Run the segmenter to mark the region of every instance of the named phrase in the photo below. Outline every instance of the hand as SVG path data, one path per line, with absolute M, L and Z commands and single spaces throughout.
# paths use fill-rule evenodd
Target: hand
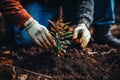
M 91 37 L 91 35 L 89 31 L 84 23 L 82 23 L 78 25 L 74 30 L 73 36 L 73 40 L 74 40 L 78 43 L 80 44 L 81 48 L 85 48 L 87 45 Z
M 51 35 L 46 27 L 38 23 L 36 20 L 32 19 L 28 24 L 26 27 L 26 29 L 30 36 L 36 44 L 43 48 L 44 49 L 49 50 L 53 47 L 57 45 L 56 44 L 54 40 L 52 39 L 52 35 Z

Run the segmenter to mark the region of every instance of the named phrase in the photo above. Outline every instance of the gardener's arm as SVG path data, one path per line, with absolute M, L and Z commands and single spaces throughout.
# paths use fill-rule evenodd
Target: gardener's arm
M 22 27 L 25 22 L 31 17 L 27 12 L 22 6 L 19 1 L 20 0 L 0 0 L 0 10 L 3 14 L 5 18 L 9 21 L 10 21 L 10 23 L 17 25 L 19 28 Z
M 49 32 L 46 27 L 40 24 L 30 16 L 27 12 L 22 6 L 19 1 L 20 0 L 0 0 L 0 10 L 3 14 L 6 19 L 11 23 L 18 26 L 20 28 L 24 28 L 25 26 L 25 28 L 35 43 L 43 48 L 48 50 L 54 46 L 55 46 L 55 42 L 52 38 L 51 34 Z
M 77 0 L 78 2 L 77 6 L 78 4 L 78 10 L 77 17 L 78 23 L 74 31 L 74 34 L 73 39 L 78 42 L 81 46 L 82 48 L 86 47 L 89 41 L 91 36 L 89 30 L 88 32 L 88 27 L 89 29 L 91 22 L 92 24 L 93 19 L 94 7 L 94 0 Z M 78 37 L 81 33 L 82 35 L 80 38 Z

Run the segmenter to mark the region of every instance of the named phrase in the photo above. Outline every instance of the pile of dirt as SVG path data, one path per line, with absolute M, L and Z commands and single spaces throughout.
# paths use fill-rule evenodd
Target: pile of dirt
M 50 80 L 119 80 L 120 70 L 120 50 L 109 46 L 107 45 L 99 45 L 95 43 L 90 43 L 90 45 L 86 48 L 83 50 L 77 47 L 73 48 L 73 46 L 68 48 L 67 52 L 68 53 L 61 57 L 59 57 L 57 56 L 52 53 L 48 52 L 42 52 L 44 51 L 40 48 L 35 46 L 33 47 L 21 48 L 3 47 L 1 47 L 0 52 L 1 65 L 3 63 L 7 64 L 11 64 L 18 67 L 25 69 L 30 70 L 34 72 L 46 75 L 52 76 L 52 79 Z M 33 79 L 28 76 L 28 80 L 33 80 Z M 4 74 L 3 73 L 1 68 L 0 74 Z M 0 76 L 0 78 L 3 78 L 3 76 Z M 25 71 L 24 74 L 26 73 Z M 9 76 L 11 75 L 6 75 Z M 36 76 L 31 76 L 34 77 Z M 1 79 L 4 80 L 6 79 Z M 45 80 L 44 78 L 43 80 Z

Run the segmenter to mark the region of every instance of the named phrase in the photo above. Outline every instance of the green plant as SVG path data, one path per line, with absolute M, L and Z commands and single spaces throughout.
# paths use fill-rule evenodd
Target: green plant
M 66 54 L 66 49 L 67 49 L 69 44 L 71 44 L 69 39 L 72 38 L 73 34 L 72 36 L 72 32 L 69 31 L 69 26 L 67 25 L 71 22 L 64 23 L 63 20 L 63 15 L 62 8 L 60 8 L 60 12 L 59 19 L 55 22 L 54 22 L 50 20 L 49 21 L 51 24 L 50 29 L 50 33 L 51 33 L 53 37 L 56 42 L 56 47 L 51 50 L 52 52 L 57 53 L 58 56 L 64 56 L 62 55 Z

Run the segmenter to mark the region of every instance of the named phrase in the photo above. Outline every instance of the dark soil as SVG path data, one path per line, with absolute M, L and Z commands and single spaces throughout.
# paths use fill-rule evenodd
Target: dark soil
M 120 78 L 120 52 L 119 48 L 114 48 L 107 45 L 99 45 L 91 41 L 91 42 L 88 47 L 83 50 L 82 50 L 79 48 L 74 48 L 70 46 L 68 50 L 67 49 L 67 54 L 62 57 L 59 57 L 49 52 L 43 52 L 41 48 L 35 47 L 19 48 L 5 47 L 1 47 L 0 52 L 1 50 L 0 57 L 1 64 L 10 64 L 18 67 L 21 68 L 33 71 L 34 72 L 50 76 L 52 76 L 52 79 L 50 80 L 119 80 Z M 12 76 L 12 74 L 11 70 L 10 72 L 8 71 L 10 74 L 8 75 L 4 69 L 0 69 L 0 73 L 1 75 L 0 77 L 2 80 L 13 80 L 11 76 Z M 29 76 L 28 75 L 28 80 L 33 80 L 33 78 L 29 78 Z M 8 77 L 8 79 L 3 79 L 2 78 L 4 77 Z M 24 74 L 26 73 L 25 71 Z M 34 77 L 36 76 L 31 76 Z M 36 80 L 35 78 L 34 80 Z M 44 78 L 43 80 L 45 80 Z

